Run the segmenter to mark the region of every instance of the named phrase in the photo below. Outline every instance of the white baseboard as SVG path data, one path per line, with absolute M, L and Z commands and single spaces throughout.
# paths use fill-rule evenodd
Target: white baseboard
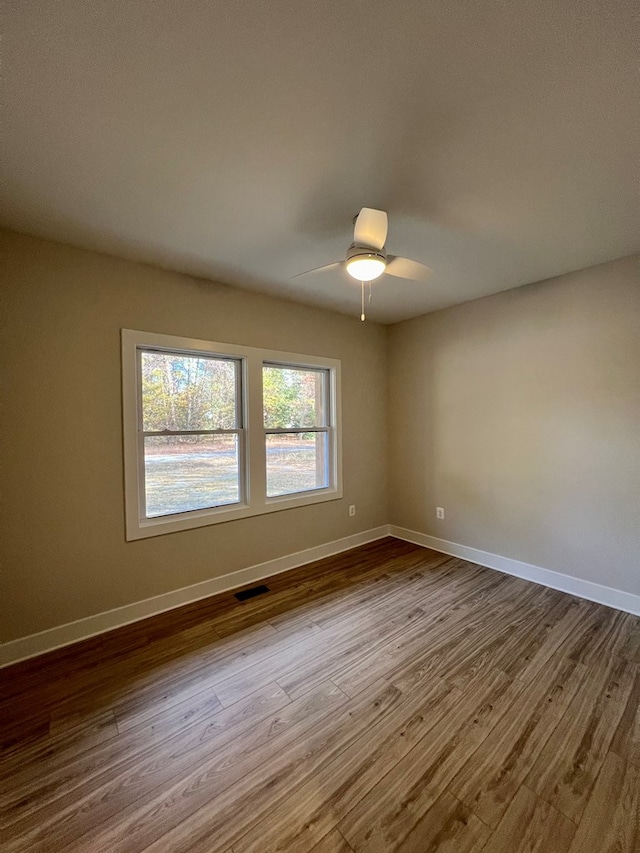
M 45 630 L 41 632 L 0 644 L 0 668 L 79 641 L 198 600 L 248 584 L 385 537 L 389 535 L 389 525 L 379 527 L 252 566 L 196 584 Z
M 544 568 L 448 541 L 393 525 L 389 525 L 389 534 L 394 537 L 453 556 L 566 593 L 636 615 L 640 615 L 640 596 Z
M 640 616 L 640 596 L 467 546 L 462 545 L 394 525 L 384 525 L 379 527 L 252 566 L 196 584 L 88 617 L 5 643 L 0 645 L 0 668 L 176 608 L 301 566 L 308 563 L 390 536 L 493 569 L 582 598 Z

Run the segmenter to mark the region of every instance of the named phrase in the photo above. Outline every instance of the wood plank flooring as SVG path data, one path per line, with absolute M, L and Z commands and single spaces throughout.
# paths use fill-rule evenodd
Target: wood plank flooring
M 393 539 L 386 539 L 266 580 L 270 592 L 240 604 L 231 594 L 217 596 L 0 671 L 0 846 L 5 853 L 276 853 L 534 853 L 640 853 L 640 619 Z

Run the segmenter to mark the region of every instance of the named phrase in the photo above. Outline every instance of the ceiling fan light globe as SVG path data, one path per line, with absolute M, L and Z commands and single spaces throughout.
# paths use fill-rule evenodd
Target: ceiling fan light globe
M 349 275 L 358 281 L 372 281 L 378 278 L 384 273 L 386 265 L 386 259 L 377 253 L 363 253 L 350 258 L 346 261 L 346 268 Z

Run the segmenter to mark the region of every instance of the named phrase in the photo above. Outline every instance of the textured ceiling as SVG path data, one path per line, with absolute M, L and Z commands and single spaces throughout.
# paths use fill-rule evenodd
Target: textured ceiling
M 60 0 L 56 2 L 6 1 L 2 37 L 3 136 L 1 221 L 11 228 L 350 313 L 359 314 L 359 287 L 342 270 L 292 279 L 297 272 L 341 259 L 352 237 L 352 218 L 364 205 L 389 211 L 388 251 L 426 263 L 435 273 L 423 284 L 388 278 L 376 282 L 369 317 L 386 323 L 629 254 L 640 249 L 638 146 L 640 107 L 637 52 L 640 30 L 635 4 L 626 0 L 460 0 L 347 1 L 340 0 Z

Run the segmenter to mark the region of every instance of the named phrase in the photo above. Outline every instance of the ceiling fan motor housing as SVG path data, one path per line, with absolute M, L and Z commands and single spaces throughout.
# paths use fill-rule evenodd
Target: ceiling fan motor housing
M 377 250 L 370 247 L 354 244 L 353 242 L 347 251 L 346 256 L 346 260 L 347 262 L 357 257 L 360 258 L 368 258 L 381 260 L 386 265 L 387 258 L 384 250 Z

